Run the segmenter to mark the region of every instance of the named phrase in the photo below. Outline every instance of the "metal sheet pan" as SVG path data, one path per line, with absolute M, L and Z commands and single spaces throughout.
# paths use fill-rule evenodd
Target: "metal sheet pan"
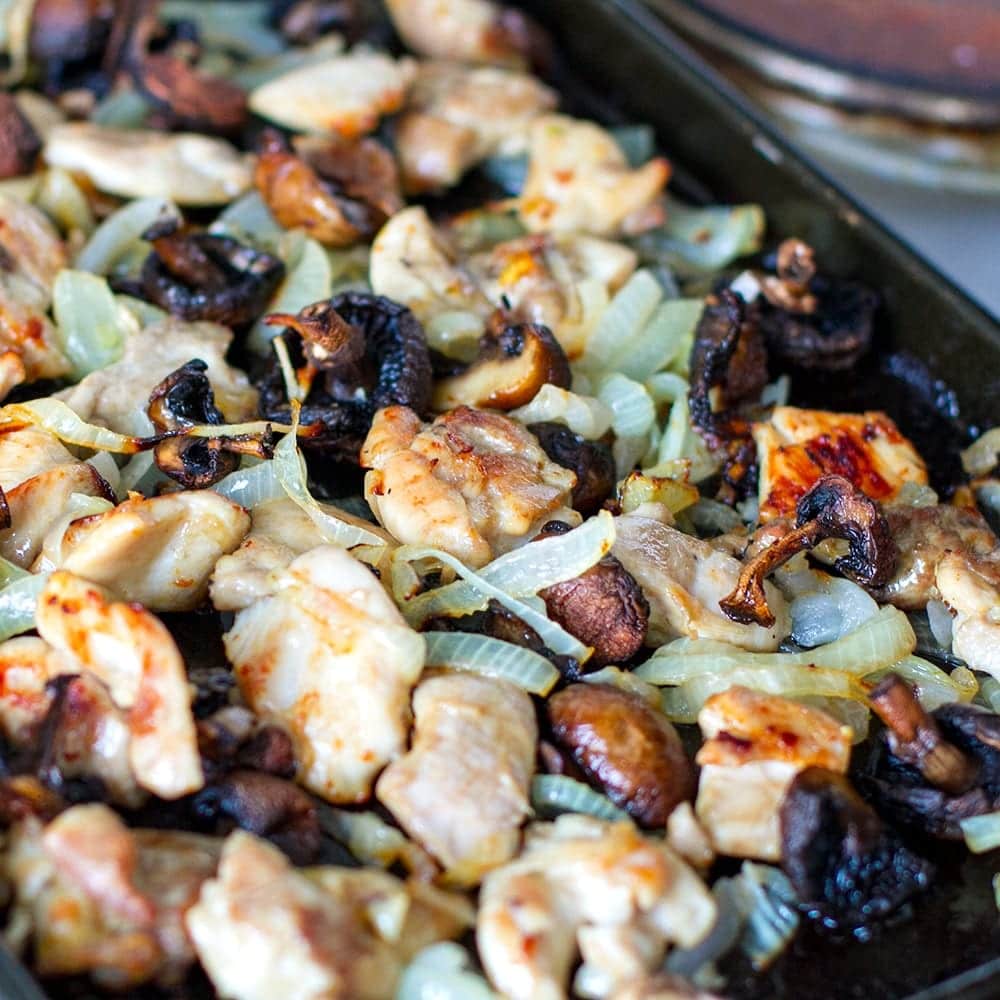
M 645 121 L 656 128 L 661 148 L 675 163 L 674 189 L 693 200 L 756 201 L 765 206 L 773 239 L 795 234 L 811 242 L 831 270 L 860 275 L 885 296 L 880 335 L 883 344 L 913 352 L 956 390 L 966 420 L 981 425 L 1000 423 L 1000 326 L 935 270 L 876 223 L 815 166 L 788 145 L 741 96 L 635 0 L 527 0 L 522 4 L 553 31 L 574 72 L 569 99 L 579 110 L 611 121 Z M 989 878 L 1000 865 L 1000 857 L 968 858 L 961 849 L 935 851 L 942 870 L 937 886 L 910 917 L 878 931 L 870 942 L 837 941 L 802 932 L 786 956 L 763 976 L 736 969 L 726 995 L 745 998 L 777 997 L 840 1000 L 885 998 L 983 1000 L 1000 995 L 1000 927 Z M 0 945 L 0 999 L 5 1000 L 45 1000 L 45 996 L 14 958 Z M 72 996 L 95 997 L 86 987 Z M 134 998 L 154 995 L 142 990 L 127 995 Z M 877 396 L 868 405 L 882 405 Z

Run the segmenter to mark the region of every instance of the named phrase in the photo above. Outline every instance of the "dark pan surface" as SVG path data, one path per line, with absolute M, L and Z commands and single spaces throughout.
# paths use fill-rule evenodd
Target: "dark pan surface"
M 970 426 L 1000 424 L 1000 327 L 904 245 L 889 235 L 771 130 L 738 95 L 634 0 L 530 0 L 521 4 L 552 29 L 575 74 L 564 82 L 571 109 L 610 121 L 648 122 L 657 128 L 660 147 L 675 163 L 674 190 L 693 201 L 756 201 L 764 205 L 770 224 L 769 243 L 795 233 L 813 244 L 833 271 L 861 276 L 884 296 L 878 357 L 853 375 L 850 385 L 798 381 L 796 401 L 806 404 L 888 408 L 930 456 L 938 444 L 942 463 L 950 462 Z M 971 859 L 958 849 L 930 849 L 941 875 L 915 912 L 876 932 L 869 942 L 837 941 L 804 930 L 774 968 L 759 976 L 747 969 L 731 968 L 727 996 L 757 1000 L 772 997 L 830 1000 L 907 998 L 911 1000 L 982 999 L 1000 996 L 1000 922 L 989 879 L 1000 867 L 999 853 Z M 208 670 L 219 663 L 213 616 L 199 615 L 169 623 L 192 670 Z M 44 996 L 0 944 L 0 1000 L 44 1000 Z M 212 995 L 200 978 L 169 994 L 144 989 L 123 995 L 133 1000 L 202 1000 Z M 51 986 L 51 997 L 78 1000 L 99 996 L 89 985 L 77 982 Z M 920 358 L 943 384 L 928 378 L 910 358 Z

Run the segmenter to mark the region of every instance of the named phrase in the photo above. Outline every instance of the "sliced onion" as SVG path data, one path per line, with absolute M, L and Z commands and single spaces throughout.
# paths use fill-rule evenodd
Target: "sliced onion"
M 56 277 L 53 288 L 53 310 L 61 349 L 71 364 L 73 377 L 77 381 L 92 372 L 107 367 L 120 359 L 123 353 L 126 339 L 139 331 L 139 324 L 133 314 L 116 300 L 105 279 L 89 272 L 78 270 L 62 270 Z
M 862 742 L 867 738 L 870 726 L 871 712 L 868 704 L 848 699 L 816 696 L 807 696 L 795 699 L 799 702 L 824 711 L 842 724 L 850 728 L 853 734 L 852 741 L 855 745 Z
M 598 378 L 595 382 L 595 395 L 612 412 L 612 426 L 617 437 L 640 437 L 647 434 L 655 424 L 656 412 L 651 396 L 643 385 L 616 372 Z
M 595 672 L 585 674 L 580 677 L 581 682 L 614 687 L 629 694 L 635 695 L 654 707 L 659 707 L 660 694 L 657 688 L 643 681 L 633 673 L 614 666 L 607 666 Z
M 981 815 L 970 817 L 959 821 L 963 836 L 970 851 L 975 854 L 982 854 L 1000 847 L 1000 812 L 992 812 Z
M 744 861 L 738 880 L 743 893 L 747 922 L 739 945 L 757 970 L 767 968 L 784 950 L 796 934 L 800 922 L 797 910 L 797 897 L 787 876 L 778 868 Z
M 932 635 L 943 650 L 950 650 L 952 645 L 953 619 L 949 608 L 943 601 L 933 600 L 927 603 L 926 611 L 929 625 Z
M 705 498 L 700 498 L 687 512 L 694 526 L 701 535 L 715 535 L 724 534 L 742 527 L 743 521 L 738 512 L 731 507 L 718 501 Z
M 583 783 L 564 775 L 539 774 L 532 779 L 531 792 L 531 804 L 536 813 L 549 818 L 565 813 L 579 813 L 606 820 L 631 822 L 629 815 L 623 810 L 614 805 L 608 798 Z
M 527 234 L 515 211 L 499 211 L 493 206 L 463 212 L 449 222 L 448 230 L 454 241 L 458 254 L 463 257 L 472 253 L 490 249 L 498 244 L 516 239 Z
M 821 573 L 811 573 L 810 577 L 818 585 L 813 589 L 794 598 L 789 607 L 792 623 L 791 637 L 801 647 L 810 648 L 834 641 L 854 631 L 878 612 L 878 604 L 860 587 L 851 581 Z
M 48 573 L 25 574 L 25 575 L 12 580 L 0 590 L 0 641 L 4 640 L 31 630 L 35 627 L 35 612 L 38 596 L 48 580 Z
M 198 0 L 164 0 L 160 16 L 169 21 L 193 21 L 197 27 L 199 41 L 208 48 L 221 50 L 249 59 L 273 56 L 285 51 L 286 45 L 280 34 L 267 27 L 268 4 L 259 0 L 217 0 L 207 4 Z
M 561 677 L 559 672 L 551 662 L 541 655 L 523 647 L 488 636 L 457 632 L 423 632 L 427 646 L 426 665 L 474 672 L 488 677 L 505 680 L 533 694 L 546 696 Z
M 280 499 L 286 499 L 287 495 L 277 476 L 273 461 L 258 461 L 250 466 L 245 458 L 243 466 L 223 479 L 212 487 L 214 491 L 249 510 L 253 509 L 262 504 Z
M 674 514 L 691 507 L 699 500 L 698 489 L 689 483 L 679 479 L 652 476 L 647 473 L 633 472 L 619 485 L 619 502 L 623 514 L 631 513 L 643 504 L 653 502 L 663 504 Z
M 162 198 L 150 197 L 130 202 L 108 217 L 96 230 L 77 256 L 75 265 L 78 269 L 104 275 L 111 273 L 120 260 L 138 244 L 146 245 L 141 239 L 142 234 L 158 221 L 166 219 L 181 220 L 180 212 L 174 204 Z
M 407 839 L 403 833 L 372 812 L 352 812 L 321 804 L 317 810 L 320 826 L 325 833 L 346 847 L 355 858 L 363 863 L 388 868 L 400 861 L 408 871 L 424 881 L 430 881 L 437 873 L 436 867 L 423 849 Z
M 9 404 L 0 409 L 0 426 L 7 424 L 38 426 L 48 431 L 65 443 L 98 451 L 106 451 L 124 454 L 134 454 L 142 449 L 141 439 L 120 434 L 100 426 L 89 424 L 80 417 L 66 403 L 52 397 L 43 397 L 21 403 Z
M 715 474 L 720 466 L 719 460 L 710 454 L 703 441 L 691 425 L 687 396 L 683 395 L 673 403 L 665 430 L 661 439 L 657 463 L 678 459 L 688 459 L 691 463 L 691 481 L 697 483 Z
M 978 477 L 988 475 L 997 464 L 998 456 L 1000 452 L 1000 427 L 995 427 L 985 432 L 968 448 L 961 453 L 961 459 L 964 470 L 969 476 Z
M 59 168 L 49 168 L 44 174 L 34 196 L 35 204 L 45 212 L 57 225 L 63 233 L 70 235 L 77 233 L 88 236 L 94 231 L 96 223 L 88 200 L 86 196 L 68 172 Z
M 229 237 L 272 252 L 277 251 L 281 240 L 288 232 L 274 218 L 258 191 L 250 191 L 239 198 L 227 207 L 215 220 L 209 228 L 210 233 Z
M 497 1000 L 497 995 L 492 991 L 484 978 L 472 969 L 468 952 L 455 942 L 441 942 L 421 950 L 404 970 L 394 1000 Z
M 574 433 L 588 440 L 595 440 L 601 437 L 611 428 L 613 417 L 611 409 L 603 402 L 595 397 L 578 394 L 546 383 L 528 404 L 510 411 L 508 415 L 524 424 L 544 422 L 556 422 L 565 424 Z
M 624 374 L 640 381 L 681 360 L 685 366 L 696 326 L 704 308 L 704 301 L 700 299 L 676 299 L 664 302 L 659 306 L 639 337 L 627 345 L 615 367 Z
M 767 407 L 774 406 L 783 406 L 787 405 L 790 393 L 791 382 L 789 376 L 786 374 L 781 376 L 773 382 L 766 385 L 761 393 L 760 404 Z
M 265 312 L 295 314 L 308 305 L 328 299 L 331 293 L 332 279 L 329 259 L 320 244 L 298 232 L 290 232 L 282 239 L 279 254 L 286 264 L 286 275 Z M 248 348 L 261 356 L 270 353 L 270 341 L 281 331 L 280 327 L 268 326 L 261 319 L 254 325 L 247 339 Z
M 139 91 L 129 88 L 123 88 L 114 92 L 98 103 L 88 117 L 89 122 L 108 128 L 133 129 L 143 126 L 151 109 L 151 104 Z
M 119 492 L 121 488 L 121 473 L 117 463 L 110 453 L 104 452 L 98 452 L 86 461 L 93 466 L 98 473 L 112 489 L 116 496 L 121 496 L 124 494 Z
M 979 691 L 976 697 L 977 702 L 995 713 L 1000 714 L 1000 681 L 993 677 L 985 677 L 981 680 Z
M 674 372 L 659 372 L 646 379 L 645 384 L 647 389 L 657 405 L 664 403 L 674 403 L 679 399 L 686 398 L 689 390 L 689 384 L 686 378 Z
M 635 272 L 613 298 L 604 312 L 586 346 L 582 362 L 586 369 L 600 371 L 614 371 L 622 357 L 624 347 L 644 330 L 663 298 L 663 289 L 654 276 L 647 270 L 640 270 Z
M 867 680 L 877 681 L 889 673 L 898 674 L 914 686 L 918 699 L 925 710 L 931 711 L 947 703 L 972 701 L 979 689 L 979 684 L 974 674 L 966 668 L 957 668 L 950 675 L 933 663 L 915 656 L 908 656 L 895 663 L 888 669 L 868 675 Z
M 118 293 L 115 297 L 118 304 L 128 310 L 135 318 L 141 329 L 162 322 L 168 318 L 168 313 L 156 306 L 143 300 Z
M 478 352 L 479 341 L 484 329 L 484 319 L 475 312 L 464 310 L 445 310 L 429 318 L 424 325 L 428 346 L 452 359 L 470 363 Z
M 499 557 L 479 571 L 479 578 L 513 598 L 527 598 L 545 588 L 577 577 L 597 563 L 611 550 L 615 536 L 614 520 L 608 511 L 603 511 L 564 535 L 532 542 Z M 466 578 L 415 597 L 404 606 L 404 613 L 411 624 L 420 625 L 429 618 L 439 615 L 459 617 L 485 609 L 489 600 L 481 590 Z M 397 601 L 405 600 L 402 594 L 396 592 Z M 405 555 L 401 555 L 399 561 L 407 561 Z

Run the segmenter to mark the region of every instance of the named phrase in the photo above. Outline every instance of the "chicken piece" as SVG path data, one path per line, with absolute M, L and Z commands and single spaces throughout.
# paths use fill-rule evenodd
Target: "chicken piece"
M 217 877 L 203 885 L 198 903 L 187 913 L 187 925 L 201 961 L 219 994 L 237 1000 L 268 1000 L 285 995 L 300 1000 L 386 1000 L 394 995 L 397 981 L 412 946 L 458 936 L 467 927 L 468 912 L 456 907 L 450 916 L 444 906 L 425 891 L 411 894 L 407 885 L 387 873 L 365 870 L 330 868 L 295 870 L 276 848 L 240 830 L 226 840 Z
M 417 72 L 416 62 L 408 57 L 396 60 L 383 53 L 360 48 L 293 69 L 258 86 L 250 95 L 249 106 L 257 114 L 291 130 L 318 134 L 335 132 L 349 138 L 366 134 L 376 128 L 381 117 L 398 111 L 403 105 Z
M 369 469 L 365 479 L 365 497 L 379 522 L 400 542 L 439 547 L 473 567 L 481 567 L 496 556 L 510 550 L 563 506 L 569 506 L 576 475 L 549 460 L 534 437 L 521 425 L 497 413 L 460 407 L 440 416 L 428 427 L 408 408 L 393 405 L 378 412 L 361 452 L 361 465 Z
M 797 772 L 815 765 L 844 775 L 849 763 L 853 733 L 822 710 L 738 686 L 709 697 L 697 718 L 705 740 L 695 759 L 701 768 L 695 813 L 719 853 L 776 862 L 781 859 L 780 803 Z
M 405 756 L 389 765 L 376 784 L 376 795 L 406 831 L 442 863 L 452 884 L 477 885 L 484 873 L 509 860 L 518 851 L 520 826 L 530 811 L 528 795 L 535 759 L 538 729 L 530 696 L 507 682 L 475 675 L 458 673 L 431 677 L 420 684 L 413 698 L 415 725 L 412 747 Z
M 798 500 L 825 474 L 842 475 L 869 497 L 884 502 L 893 500 L 905 483 L 927 484 L 925 465 L 912 445 L 884 413 L 871 411 L 860 414 L 843 414 L 783 406 L 774 408 L 768 421 L 754 424 L 753 431 L 759 461 L 759 499 L 760 519 L 765 522 L 780 517 L 793 517 Z
M 20 484 L 40 474 L 63 465 L 73 464 L 78 460 L 60 441 L 56 436 L 45 430 L 35 427 L 20 427 L 16 429 L 0 428 L 0 487 L 7 494 Z
M 222 843 L 210 838 L 172 831 L 129 830 L 107 806 L 96 804 L 71 808 L 42 829 L 37 822 L 23 824 L 13 832 L 5 870 L 15 889 L 14 916 L 33 930 L 36 969 L 45 976 L 90 973 L 98 983 L 114 990 L 153 980 L 164 986 L 179 983 L 195 959 L 193 949 L 182 924 L 185 912 L 195 901 L 202 882 L 214 874 Z
M 488 0 L 387 0 L 387 8 L 398 33 L 408 48 L 422 56 L 437 59 L 453 59 L 461 62 L 521 66 L 525 60 L 524 51 L 527 45 L 524 28 L 510 24 L 511 10 Z
M 20 483 L 5 494 L 11 518 L 11 527 L 0 532 L 0 556 L 25 569 L 30 568 L 41 551 L 46 539 L 54 529 L 64 530 L 67 515 L 71 510 L 70 500 L 73 494 L 103 498 L 113 504 L 116 498 L 113 491 L 94 466 L 85 462 L 71 462 L 43 471 Z
M 599 236 L 636 233 L 656 226 L 664 219 L 660 198 L 670 173 L 669 163 L 658 157 L 636 169 L 630 168 L 624 153 L 609 133 L 594 123 L 554 114 L 535 118 L 530 127 L 529 169 L 520 200 L 520 219 L 531 232 L 588 233 Z
M 122 434 L 140 436 L 152 434 L 152 426 L 146 413 L 149 397 L 155 387 L 174 371 L 195 357 L 205 361 L 216 404 L 228 422 L 235 423 L 254 418 L 257 410 L 257 393 L 244 373 L 226 362 L 225 356 L 233 338 L 231 330 L 217 324 L 166 319 L 128 337 L 121 360 L 86 376 L 79 384 L 55 394 L 86 421 L 102 425 Z
M 73 122 L 55 126 L 47 137 L 42 156 L 48 164 L 85 176 L 99 191 L 125 198 L 155 197 L 170 200 L 181 206 L 225 205 L 252 187 L 252 169 L 248 158 L 224 139 L 191 133 L 171 133 L 150 130 L 113 128 L 89 122 Z
M 46 688 L 47 683 L 54 678 L 73 671 L 75 663 L 38 637 L 19 637 L 0 643 L 0 731 L 7 742 L 18 748 L 25 747 L 33 740 L 51 705 L 52 695 Z
M 469 67 L 447 61 L 429 61 L 420 66 L 406 112 L 397 123 L 396 142 L 404 185 L 411 192 L 431 191 L 454 186 L 469 168 L 495 154 L 516 154 L 526 151 L 529 125 L 534 117 L 555 107 L 559 98 L 552 90 L 529 74 L 489 67 Z
M 553 823 L 530 826 L 524 851 L 516 860 L 488 874 L 483 882 L 477 924 L 477 948 L 484 968 L 496 990 L 513 1000 L 557 1000 L 567 995 L 569 974 L 579 948 L 585 960 L 576 980 L 587 984 L 587 996 L 608 996 L 619 986 L 658 968 L 670 943 L 692 948 L 709 932 L 716 918 L 716 903 L 705 885 L 664 842 L 645 838 L 629 823 L 613 824 L 577 815 L 564 815 Z
M 585 235 L 558 236 L 535 234 L 499 244 L 490 251 L 473 255 L 468 261 L 468 268 L 489 300 L 497 306 L 504 305 L 518 320 L 545 325 L 552 331 L 571 360 L 581 355 L 600 309 L 588 310 L 583 300 L 587 291 L 605 304 L 635 270 L 637 259 L 635 252 L 621 244 Z
M 107 512 L 75 520 L 66 527 L 60 540 L 52 547 L 59 555 L 57 566 L 106 588 L 122 600 L 139 603 L 155 612 L 193 611 L 203 603 L 209 590 L 209 578 L 218 560 L 236 549 L 250 530 L 250 515 L 240 506 L 210 490 L 177 492 L 147 499 L 135 496 Z M 56 567 L 38 565 L 37 570 L 46 571 Z
M 18 384 L 50 378 L 59 378 L 69 373 L 70 366 L 61 349 L 56 330 L 46 314 L 51 303 L 52 288 L 57 272 L 68 265 L 66 248 L 52 224 L 39 209 L 15 198 L 0 194 L 0 400 Z
M 276 590 L 237 614 L 233 628 L 224 636 L 226 651 L 245 701 L 257 715 L 288 730 L 294 742 L 299 763 L 298 780 L 313 792 L 332 802 L 365 802 L 377 773 L 405 749 L 410 720 L 410 694 L 424 666 L 424 640 L 408 627 L 373 573 L 343 550 L 324 545 L 296 558 L 287 569 L 276 574 Z
M 649 626 L 646 643 L 651 646 L 658 646 L 677 636 L 719 640 L 754 651 L 774 651 L 791 628 L 786 604 L 778 589 L 769 583 L 764 584 L 769 606 L 776 619 L 771 628 L 734 622 L 722 613 L 718 602 L 736 587 L 741 568 L 739 561 L 708 543 L 685 534 L 643 513 L 641 509 L 616 519 L 616 538 L 612 552 L 640 585 L 650 605 Z
M 937 566 L 935 578 L 937 591 L 955 615 L 952 627 L 952 651 L 973 669 L 986 672 L 1000 680 L 1000 561 L 971 558 L 959 551 L 943 555 Z
M 296 557 L 326 543 L 326 539 L 315 523 L 299 506 L 288 498 L 260 504 L 251 511 L 251 531 L 236 551 L 217 560 L 211 583 L 211 599 L 217 611 L 237 611 L 274 592 L 276 573 L 287 568 Z M 320 508 L 329 511 L 339 518 L 354 521 L 350 514 L 320 503 Z M 364 521 L 364 529 L 378 533 L 382 530 Z M 384 533 L 387 544 L 392 541 L 388 533 Z
M 64 571 L 55 571 L 39 595 L 35 623 L 41 636 L 107 685 L 115 704 L 126 710 L 130 734 L 129 759 L 138 784 L 165 799 L 176 798 L 202 788 L 203 778 L 184 663 L 170 634 L 158 619 L 139 606 L 115 602 L 105 590 Z
M 421 322 L 425 323 L 439 313 L 451 311 L 467 312 L 479 316 L 484 322 L 493 309 L 470 275 L 457 264 L 450 248 L 431 222 L 425 209 L 420 206 L 412 206 L 398 213 L 389 220 L 375 238 L 371 249 L 369 277 L 373 292 L 409 307 Z

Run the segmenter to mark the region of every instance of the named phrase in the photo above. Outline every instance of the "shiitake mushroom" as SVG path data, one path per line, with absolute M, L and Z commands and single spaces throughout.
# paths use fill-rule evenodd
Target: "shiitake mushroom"
M 358 464 L 359 453 L 376 411 L 392 404 L 404 405 L 423 415 L 430 405 L 432 378 L 431 364 L 423 328 L 409 309 L 386 298 L 368 293 L 348 292 L 304 308 L 299 314 L 268 316 L 268 323 L 285 327 L 282 335 L 301 387 L 306 390 L 301 408 L 301 422 L 318 425 L 320 432 L 302 442 L 303 448 L 336 460 Z M 283 372 L 275 357 L 267 362 L 258 381 L 261 415 L 268 420 L 290 422 L 292 414 Z
M 30 123 L 21 111 L 12 95 L 0 91 L 0 180 L 23 175 L 31 172 L 41 148 L 41 140 Z
M 549 459 L 576 474 L 577 480 L 572 492 L 572 507 L 585 517 L 596 514 L 615 489 L 617 476 L 612 449 L 604 441 L 590 441 L 575 433 L 566 425 L 555 422 L 541 422 L 528 425 L 528 429 L 536 438 Z

